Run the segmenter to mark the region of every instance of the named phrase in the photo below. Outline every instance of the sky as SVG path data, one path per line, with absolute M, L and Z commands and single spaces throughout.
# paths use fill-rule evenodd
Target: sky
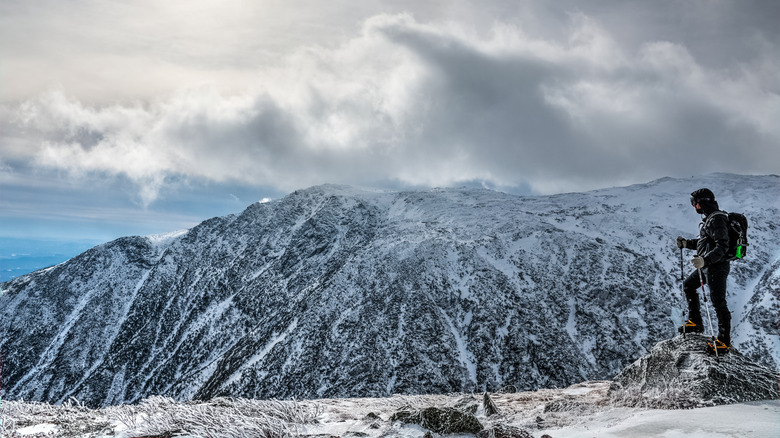
M 779 174 L 780 165 L 780 2 L 741 0 L 576 1 L 512 0 L 253 0 L 69 0 L 0 0 L 0 238 L 107 241 L 120 236 L 169 232 L 190 227 L 208 218 L 239 212 L 253 202 L 278 198 L 294 190 L 326 183 L 394 189 L 477 185 L 520 194 L 550 194 L 640 183 L 667 176 L 682 177 L 717 172 Z

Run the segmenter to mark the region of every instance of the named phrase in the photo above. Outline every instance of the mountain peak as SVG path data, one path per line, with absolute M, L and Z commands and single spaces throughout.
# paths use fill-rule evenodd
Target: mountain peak
M 490 391 L 512 386 L 520 390 L 565 386 L 585 380 L 608 379 L 674 332 L 673 310 L 685 305 L 679 285 L 680 269 L 675 237 L 695 234 L 699 218 L 687 203 L 690 191 L 711 180 L 677 180 L 594 193 L 525 197 L 478 189 L 435 189 L 423 191 L 381 192 L 329 185 L 300 190 L 274 202 L 253 204 L 240 214 L 210 219 L 182 234 L 122 239 L 96 247 L 63 264 L 3 283 L 0 299 L 0 342 L 4 363 L 3 388 L 6 397 L 59 403 L 74 397 L 91 405 L 109 405 L 162 395 L 184 400 L 225 395 L 258 398 L 298 398 Z M 734 327 L 733 342 L 746 357 L 774 367 L 780 362 L 774 318 L 780 306 L 773 294 L 780 275 L 780 229 L 772 226 L 779 214 L 777 178 L 742 177 L 724 182 L 717 196 L 735 201 L 752 223 L 750 261 L 733 264 L 729 287 Z

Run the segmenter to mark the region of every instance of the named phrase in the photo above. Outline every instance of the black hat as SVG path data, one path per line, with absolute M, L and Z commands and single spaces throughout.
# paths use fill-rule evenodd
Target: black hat
M 701 188 L 691 193 L 691 198 L 698 200 L 705 200 L 714 201 L 715 199 L 714 193 L 710 189 L 706 188 Z
M 691 193 L 691 205 L 695 206 L 698 203 L 706 203 L 711 202 L 715 203 L 715 198 L 714 194 L 710 189 L 706 188 L 701 188 Z

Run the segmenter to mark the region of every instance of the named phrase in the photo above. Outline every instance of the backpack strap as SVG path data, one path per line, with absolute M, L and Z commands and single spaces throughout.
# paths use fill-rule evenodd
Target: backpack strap
M 724 211 L 720 210 L 717 210 L 713 212 L 705 219 L 704 224 L 705 227 L 711 221 L 714 216 L 719 215 L 725 215 L 727 219 L 727 223 L 728 221 L 728 213 Z
M 702 221 L 699 226 L 700 227 L 700 231 L 704 229 L 708 229 L 708 227 L 712 219 L 717 215 L 724 215 L 726 218 L 726 225 L 728 229 L 729 225 L 728 213 L 724 211 L 720 210 L 717 210 L 713 212 Z

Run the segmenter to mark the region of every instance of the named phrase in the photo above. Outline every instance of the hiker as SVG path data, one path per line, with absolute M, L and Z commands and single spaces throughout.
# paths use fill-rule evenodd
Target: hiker
M 727 256 L 729 245 L 728 215 L 724 214 L 713 214 L 720 211 L 713 192 L 705 187 L 691 193 L 691 204 L 704 218 L 701 224 L 699 237 L 693 239 L 677 238 L 677 248 L 695 249 L 697 253 L 692 262 L 696 270 L 685 279 L 683 286 L 688 305 L 688 321 L 679 328 L 679 332 L 700 333 L 704 331 L 697 288 L 701 286 L 702 281 L 708 286 L 710 296 L 718 321 L 718 335 L 715 345 L 718 352 L 727 352 L 731 345 L 730 334 L 731 316 L 726 302 L 727 280 L 730 269 L 730 262 Z

